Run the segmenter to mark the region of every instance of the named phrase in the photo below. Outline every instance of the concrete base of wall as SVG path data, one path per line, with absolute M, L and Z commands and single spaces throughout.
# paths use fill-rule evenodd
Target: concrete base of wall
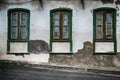
M 49 59 L 49 54 L 31 54 L 27 55 L 17 55 L 19 56 L 13 55 L 2 55 L 0 59 L 1 60 L 7 60 L 20 61 L 31 62 L 38 63 L 42 62 L 43 63 L 47 63 Z

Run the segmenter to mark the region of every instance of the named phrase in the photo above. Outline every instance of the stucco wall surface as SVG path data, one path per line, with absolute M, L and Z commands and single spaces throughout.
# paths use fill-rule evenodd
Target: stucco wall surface
M 50 46 L 50 10 L 58 8 L 68 8 L 72 9 L 73 14 L 72 17 L 72 33 L 73 49 L 73 53 L 77 52 L 78 50 L 83 48 L 83 44 L 85 41 L 89 41 L 89 42 L 93 43 L 93 9 L 99 8 L 102 7 L 108 7 L 113 8 L 117 9 L 117 36 L 117 51 L 120 52 L 120 16 L 119 17 L 120 12 L 120 10 L 119 12 L 120 7 L 118 4 L 117 7 L 119 8 L 116 8 L 116 4 L 104 4 L 100 1 L 97 1 L 85 0 L 84 4 L 85 6 L 84 10 L 83 8 L 79 1 L 80 0 L 73 0 L 61 1 L 57 1 L 51 0 L 53 1 L 47 0 L 43 0 L 43 8 L 41 8 L 41 6 L 39 2 L 39 0 L 34 0 L 27 3 L 21 4 L 10 4 L 12 5 L 1 4 L 6 7 L 4 8 L 0 8 L 1 9 L 0 12 L 0 59 L 6 59 L 11 60 L 9 59 L 20 60 L 24 60 L 28 61 L 30 60 L 37 61 L 48 62 L 49 56 L 48 54 L 44 54 L 44 52 L 40 54 L 33 54 L 35 53 L 28 55 L 24 55 L 24 57 L 20 56 L 10 55 L 7 54 L 7 45 L 8 21 L 7 12 L 9 9 L 18 8 L 22 8 L 30 10 L 30 40 L 42 40 L 49 44 L 47 45 Z M 54 45 L 54 46 L 56 49 L 60 47 L 58 45 Z M 105 46 L 108 47 L 110 46 L 106 44 Z M 61 48 L 60 50 L 65 50 Z M 19 49 L 19 45 L 17 48 Z M 110 47 L 109 49 L 111 49 Z

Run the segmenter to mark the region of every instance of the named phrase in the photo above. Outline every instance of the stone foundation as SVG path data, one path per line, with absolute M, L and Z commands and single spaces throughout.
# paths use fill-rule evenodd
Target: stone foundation
M 74 53 L 70 55 L 71 54 L 50 54 L 50 55 L 49 63 L 54 63 L 68 65 L 85 65 L 89 67 L 90 66 L 94 67 L 94 66 L 98 67 L 96 66 L 101 67 L 116 67 L 120 68 L 120 54 L 113 55 L 109 55 L 105 54 L 106 55 L 102 54 L 93 54 L 93 47 L 92 43 L 87 41 L 88 42 L 84 42 L 84 46 L 83 49 L 79 50 L 77 51 L 79 52 Z
M 74 55 L 72 54 L 52 54 L 51 52 L 50 56 L 49 63 L 53 63 L 62 64 L 70 65 L 74 65 L 78 64 L 76 59 Z

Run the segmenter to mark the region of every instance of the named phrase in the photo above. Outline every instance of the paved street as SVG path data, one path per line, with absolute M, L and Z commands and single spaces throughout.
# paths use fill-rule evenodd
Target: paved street
M 0 80 L 120 80 L 120 77 L 105 76 L 92 74 L 88 74 L 74 73 L 55 71 L 46 70 L 34 69 L 22 67 L 0 67 Z

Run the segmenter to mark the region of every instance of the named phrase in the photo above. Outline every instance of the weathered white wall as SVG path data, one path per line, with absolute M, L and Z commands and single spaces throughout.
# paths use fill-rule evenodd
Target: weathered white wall
M 73 52 L 76 52 L 77 50 L 82 48 L 83 46 L 83 42 L 88 41 L 93 42 L 93 9 L 99 8 L 101 7 L 105 7 L 116 8 L 116 5 L 114 4 L 104 4 L 100 1 L 97 1 L 85 0 L 85 9 L 82 9 L 82 7 L 79 1 L 80 0 L 75 0 L 77 1 L 65 1 L 67 2 L 63 1 L 65 2 L 61 1 L 45 1 L 47 2 L 46 5 L 47 8 L 55 9 L 56 8 L 71 8 L 73 11 L 72 22 L 73 20 L 72 24 L 73 32 L 72 30 L 73 42 Z M 109 52 L 111 48 L 110 49 L 108 48 L 104 48 L 104 51 L 102 49 L 102 52 L 108 52 L 107 51 Z M 110 47 L 108 46 L 112 44 L 107 44 L 104 46 L 108 47 Z M 99 47 L 95 46 L 97 47 L 97 52 L 99 48 L 99 52 L 100 51 Z M 57 4 L 57 5 L 55 4 L 56 2 Z M 56 47 L 57 49 L 57 44 Z
M 12 55 L 5 54 L 7 53 L 7 32 L 8 28 L 7 23 L 8 25 L 7 16 L 7 10 L 9 9 L 18 8 L 22 8 L 29 9 L 30 11 L 30 40 L 43 40 L 49 44 L 50 38 L 50 11 L 51 9 L 60 8 L 68 8 L 72 9 L 73 13 L 72 20 L 72 26 L 73 32 L 72 30 L 73 42 L 73 52 L 75 52 L 78 50 L 83 48 L 83 42 L 88 41 L 93 42 L 93 9 L 99 8 L 102 7 L 107 7 L 116 8 L 116 5 L 114 4 L 102 4 L 102 2 L 100 1 L 95 1 L 85 0 L 85 9 L 83 9 L 79 1 L 79 0 L 61 1 L 55 1 L 43 0 L 43 4 L 44 8 L 42 9 L 38 1 L 36 0 L 32 1 L 34 2 L 25 3 L 25 4 L 12 5 L 6 6 L 8 7 L 0 11 L 0 59 L 7 59 L 22 60 L 31 61 L 29 60 L 36 61 L 40 61 L 47 62 L 49 57 L 49 55 L 48 54 L 44 54 L 44 56 L 40 56 L 43 54 L 36 55 L 34 54 L 26 55 L 24 57 Z M 119 53 L 120 51 L 120 16 L 117 16 L 117 49 Z M 57 48 L 55 49 L 57 49 L 61 46 L 55 45 L 53 46 Z M 120 12 L 120 11 L 118 11 L 118 15 Z M 109 47 L 109 44 L 108 46 L 105 47 Z M 68 48 L 67 46 L 66 51 Z M 118 6 L 119 7 L 120 9 L 120 6 Z
M 28 53 L 28 44 L 25 42 L 21 42 L 23 43 L 19 42 L 20 43 L 16 42 L 11 42 L 10 45 L 10 53 Z
M 43 53 L 42 55 L 42 53 L 38 55 L 39 54 L 34 54 L 30 53 L 29 55 L 24 55 L 24 57 L 22 56 L 15 56 L 14 54 L 12 55 L 7 54 L 7 38 L 8 24 L 7 26 L 8 22 L 7 11 L 10 9 L 16 8 L 20 8 L 29 9 L 30 11 L 30 40 L 43 40 L 47 42 L 48 44 L 49 42 L 49 15 L 48 11 L 44 10 L 42 10 L 38 1 L 33 1 L 35 2 L 24 3 L 26 4 L 14 5 L 16 4 L 12 5 L 8 5 L 5 9 L 0 11 L 0 45 L 3 45 L 1 46 L 0 47 L 0 59 L 11 60 L 29 61 L 44 62 L 48 62 L 49 56 L 49 54 L 45 54 Z M 10 48 L 12 53 L 20 51 L 18 52 L 22 53 L 20 52 L 26 52 L 27 48 L 27 45 L 22 43 L 17 44 L 15 43 L 9 43 L 11 44 Z M 14 46 L 17 45 L 16 47 Z
M 117 9 L 117 20 L 116 21 L 117 21 L 117 26 L 116 26 L 117 35 L 116 36 L 117 36 L 117 51 L 120 52 L 120 5 L 117 5 L 118 9 Z M 119 9 L 119 10 L 118 10 Z
M 7 12 L 5 10 L 1 10 L 3 11 L 0 11 L 0 52 L 1 56 L 2 54 L 6 54 L 7 48 Z
M 55 53 L 70 53 L 70 43 L 68 42 L 53 42 L 52 45 L 52 52 Z
M 30 54 L 28 55 L 21 56 L 9 55 L 4 55 L 0 56 L 0 60 L 11 60 L 22 61 L 35 62 L 33 63 L 38 62 L 48 62 L 49 58 L 49 54 L 42 54 L 36 55 L 38 54 Z
M 95 52 L 99 52 L 97 53 L 102 52 L 105 53 L 103 52 L 107 53 L 114 52 L 114 43 L 112 42 L 96 42 L 95 45 Z

